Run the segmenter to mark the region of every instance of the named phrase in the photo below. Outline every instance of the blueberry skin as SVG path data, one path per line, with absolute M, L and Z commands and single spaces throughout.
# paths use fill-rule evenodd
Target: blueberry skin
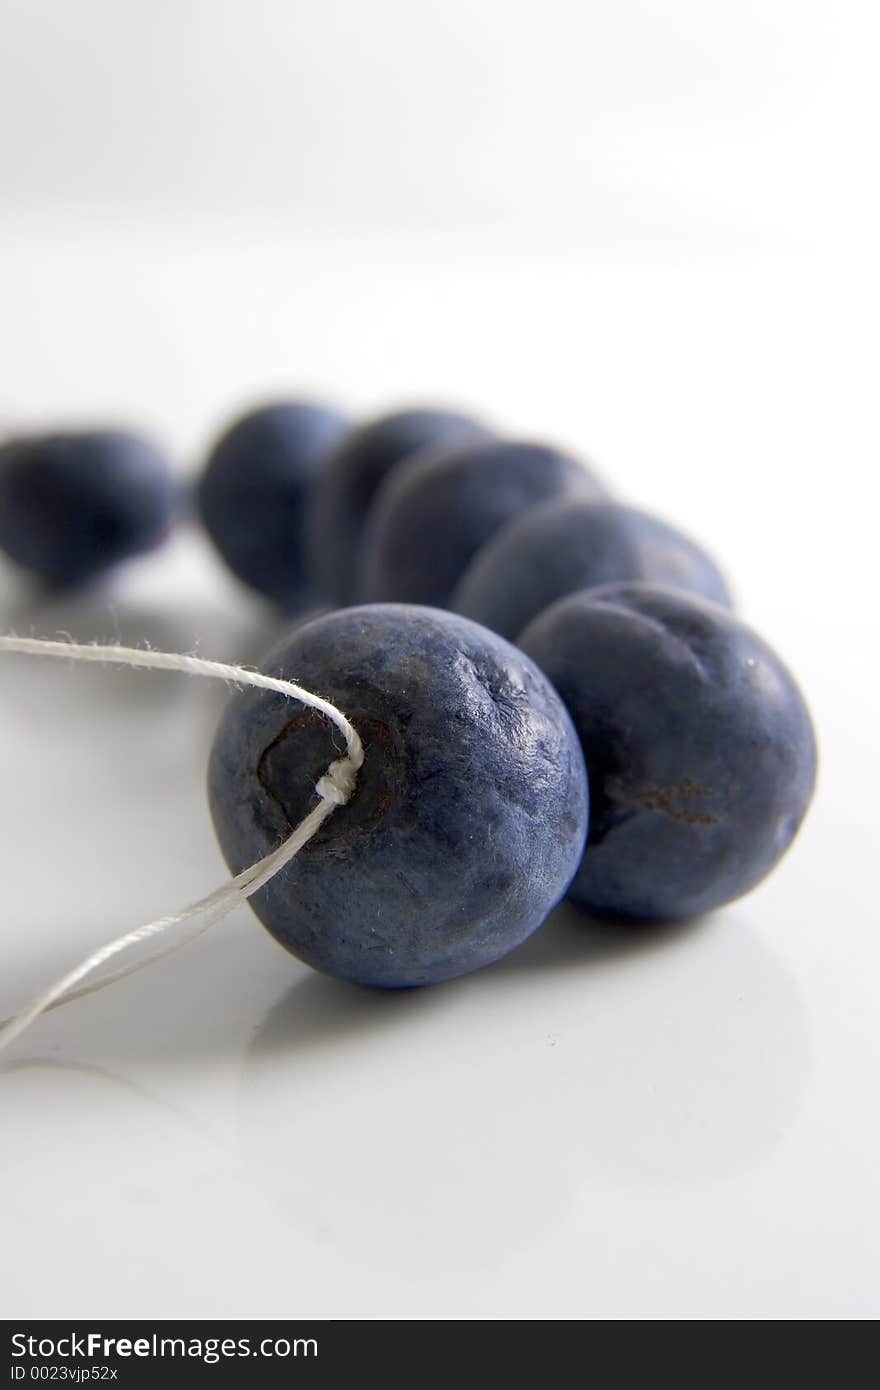
M 623 920 L 674 920 L 695 916 L 742 896 L 766 876 L 789 846 L 809 806 L 816 774 L 816 748 L 810 716 L 792 675 L 764 641 L 719 605 L 658 586 L 631 584 L 579 592 L 558 601 L 532 622 L 518 640 L 553 682 L 572 716 L 585 752 L 591 795 L 590 843 L 569 895 L 579 905 Z
M 640 556 L 643 573 L 639 578 L 650 583 L 682 590 L 730 609 L 734 607 L 733 597 L 724 576 L 710 555 L 687 535 L 651 514 L 627 507 L 625 515 Z
M 363 545 L 360 596 L 366 602 L 401 601 L 446 607 L 458 580 L 476 554 L 505 524 L 539 502 L 565 494 L 604 496 L 599 484 L 582 463 L 548 446 L 527 442 L 494 440 L 437 450 L 392 473 L 378 497 L 368 523 Z
M 565 498 L 553 499 L 509 523 L 477 553 L 453 592 L 449 607 L 513 640 L 526 624 L 557 599 L 577 590 L 623 581 L 646 581 L 683 589 L 730 607 L 730 597 L 722 576 L 710 558 L 691 539 L 651 515 L 612 503 Z
M 17 562 L 52 587 L 71 587 L 87 582 L 119 562 L 157 547 L 169 534 L 177 513 L 178 492 L 165 457 L 149 439 L 127 432 L 106 430 L 50 434 L 13 439 L 0 446 L 0 546 Z
M 414 409 L 396 412 L 371 421 L 353 431 L 335 453 L 312 490 L 308 511 L 307 530 L 308 571 L 315 590 L 341 606 L 355 601 L 362 530 L 366 517 L 380 488 L 390 471 L 404 460 L 443 441 L 488 438 L 488 430 L 471 417 L 446 410 Z
M 544 675 L 513 646 L 464 618 L 419 606 L 381 605 L 338 610 L 299 627 L 272 651 L 260 669 L 295 680 L 328 698 L 352 719 L 364 742 L 365 759 L 352 800 L 337 810 L 297 857 L 250 900 L 260 920 L 287 949 L 318 970 L 364 985 L 395 989 L 437 983 L 478 969 L 509 953 L 534 931 L 564 894 L 582 856 L 587 824 L 587 782 L 579 741 L 561 702 Z M 233 697 L 219 728 L 209 761 L 209 799 L 218 839 L 231 870 L 239 871 L 277 846 L 315 803 L 314 785 L 341 751 L 339 734 L 321 716 L 279 695 L 251 690 Z
M 305 513 L 309 491 L 326 460 L 348 431 L 348 423 L 338 411 L 312 401 L 279 402 L 255 409 L 234 422 L 213 447 L 198 484 L 197 501 L 203 524 L 230 570 L 247 585 L 284 608 L 295 608 L 303 602 L 307 591 L 305 563 Z

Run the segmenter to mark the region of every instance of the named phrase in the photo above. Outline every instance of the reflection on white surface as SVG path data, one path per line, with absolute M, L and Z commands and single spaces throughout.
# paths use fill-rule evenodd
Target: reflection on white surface
M 847 1033 L 863 1015 L 823 1005 L 855 994 L 845 957 L 827 952 L 828 926 L 804 897 L 817 846 L 845 831 L 832 815 L 766 889 L 726 912 L 679 930 L 624 933 L 563 910 L 526 946 L 495 968 L 433 990 L 377 995 L 316 976 L 278 948 L 246 909 L 162 965 L 46 1018 L 18 1044 L 0 1082 L 5 1174 L 1 1219 L 17 1264 L 1 1280 L 8 1314 L 254 1316 L 657 1316 L 754 1316 L 769 1307 L 803 1316 L 870 1306 L 858 1257 L 843 1280 L 835 1272 L 860 1241 L 871 1178 L 870 1146 L 847 1150 L 847 1203 L 820 1198 L 839 1191 L 840 1141 L 861 1114 L 857 1077 L 849 1082 Z M 1 807 L 4 853 L 3 1013 L 102 938 L 187 900 L 224 876 L 204 802 L 204 763 L 224 693 L 207 682 L 9 659 L 0 670 L 0 756 L 7 783 Z M 35 630 L 67 627 L 76 638 L 136 637 L 231 659 L 274 639 L 264 614 L 230 588 L 198 589 L 203 557 L 183 542 L 162 566 L 83 604 L 40 609 Z M 812 991 L 809 1012 L 790 962 Z M 817 1239 L 827 1258 L 810 1258 Z
M 238 1096 L 242 1141 L 251 1172 L 285 1213 L 312 1237 L 367 1258 L 418 1267 L 491 1264 L 538 1242 L 565 1219 L 577 1199 L 588 1202 L 607 1184 L 688 1185 L 727 1175 L 763 1156 L 789 1128 L 803 1097 L 810 1057 L 807 1021 L 792 976 L 742 919 L 731 915 L 675 932 L 637 933 L 634 941 L 562 909 L 534 940 L 498 968 L 432 991 L 375 996 L 313 975 L 299 982 L 270 1012 L 249 1051 Z
M 107 577 L 78 591 L 52 591 L 29 583 L 23 572 L 0 559 L 0 626 L 2 630 L 50 638 L 62 633 L 74 640 L 148 646 L 171 651 L 185 651 L 198 646 L 219 660 L 240 654 L 242 661 L 258 659 L 285 626 L 285 619 L 252 596 L 227 575 L 205 537 L 194 527 L 182 527 L 176 536 L 156 552 L 112 571 Z M 114 690 L 100 669 L 81 673 L 93 685 L 93 693 L 109 705 L 114 701 Z M 174 693 L 180 683 L 138 679 L 136 672 L 130 686 L 149 695 L 156 684 Z M 19 662 L 22 672 L 32 672 L 33 661 Z M 35 685 L 41 680 L 39 667 L 31 676 Z M 116 672 L 128 682 L 131 673 Z
M 615 1273 L 606 1242 L 646 1241 L 646 1268 L 626 1271 L 630 1287 L 615 1296 L 638 1309 L 671 1254 L 651 1249 L 651 1225 L 662 1212 L 676 1225 L 679 1203 L 726 1202 L 750 1170 L 762 1171 L 795 1130 L 810 1071 L 810 1041 L 798 993 L 789 974 L 739 913 L 691 928 L 627 941 L 565 909 L 519 953 L 490 971 L 434 990 L 375 995 L 315 975 L 289 961 L 245 913 L 199 947 L 116 990 L 65 1010 L 24 1041 L 0 1078 L 8 1204 L 5 1229 L 22 1262 L 21 1277 L 7 1285 L 9 1313 L 33 1314 L 46 1297 L 75 1315 L 162 1315 L 181 1305 L 212 1316 L 493 1311 L 492 1288 L 507 1279 L 549 1280 L 560 1262 L 580 1282 L 562 1302 L 591 1308 Z M 535 1312 L 554 1313 L 533 1290 Z M 280 977 L 298 980 L 278 998 Z

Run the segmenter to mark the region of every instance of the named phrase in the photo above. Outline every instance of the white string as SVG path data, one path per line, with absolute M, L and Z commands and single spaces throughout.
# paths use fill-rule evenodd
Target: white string
M 193 940 L 268 882 L 299 852 L 336 808 L 350 800 L 364 756 L 361 740 L 355 728 L 333 704 L 291 682 L 253 671 L 192 656 L 117 646 L 106 646 L 0 635 L 0 652 L 67 658 L 81 661 L 178 672 L 269 690 L 292 698 L 326 716 L 345 737 L 346 756 L 332 762 L 314 788 L 320 800 L 280 846 L 211 893 L 179 911 L 129 931 L 91 953 L 46 990 L 26 1008 L 0 1026 L 0 1052 L 47 1010 L 110 984 Z M 113 957 L 184 922 L 191 924 L 181 937 L 136 961 L 84 986 L 82 982 Z

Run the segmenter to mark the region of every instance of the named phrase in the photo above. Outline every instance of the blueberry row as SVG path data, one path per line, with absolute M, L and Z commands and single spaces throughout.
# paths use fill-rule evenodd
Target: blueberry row
M 289 610 L 322 600 L 331 611 L 295 626 L 260 669 L 297 680 L 334 701 L 357 726 L 367 752 L 356 795 L 293 862 L 251 900 L 263 923 L 288 949 L 318 968 L 361 983 L 389 987 L 434 983 L 485 965 L 512 950 L 537 928 L 560 898 L 623 922 L 676 920 L 706 912 L 749 892 L 776 865 L 803 820 L 813 792 L 817 754 L 810 716 L 795 680 L 772 648 L 733 615 L 726 583 L 708 554 L 680 532 L 647 514 L 615 503 L 586 465 L 548 446 L 497 438 L 476 421 L 448 412 L 407 410 L 352 429 L 333 410 L 292 402 L 256 410 L 233 425 L 213 448 L 197 484 L 196 509 L 229 567 L 252 588 Z M 0 451 L 0 544 L 53 584 L 81 580 L 167 535 L 177 506 L 168 470 L 155 449 L 131 436 L 102 434 L 11 442 Z M 232 699 L 211 752 L 208 795 L 222 849 L 235 872 L 271 851 L 308 810 L 316 780 L 337 753 L 324 720 L 265 693 L 248 691 Z
M 302 575 L 337 608 L 298 627 L 262 662 L 263 669 L 304 680 L 350 713 L 368 750 L 357 794 L 305 856 L 253 903 L 262 921 L 285 946 L 314 967 L 382 988 L 436 983 L 499 959 L 531 934 L 561 898 L 622 922 L 675 920 L 699 915 L 741 896 L 763 879 L 790 845 L 812 798 L 817 755 L 810 717 L 795 680 L 771 647 L 732 614 L 730 592 L 714 561 L 694 542 L 654 516 L 616 503 L 583 463 L 547 446 L 501 439 L 461 416 L 409 413 L 386 417 L 344 435 L 314 475 L 300 508 Z M 247 692 L 230 702 L 209 762 L 209 793 L 220 844 L 235 871 L 264 854 L 295 824 L 331 748 L 321 722 Z M 232 430 L 219 465 L 216 452 L 201 482 L 202 512 L 219 547 L 241 576 L 279 599 L 281 571 L 257 545 L 229 485 L 245 473 L 236 437 Z
M 546 445 L 495 438 L 484 425 L 464 415 L 438 410 L 404 410 L 351 429 L 341 413 L 318 403 L 297 401 L 260 407 L 235 422 L 215 443 L 196 482 L 196 508 L 221 557 L 243 583 L 289 612 L 315 601 L 341 606 L 360 601 L 405 601 L 452 608 L 512 638 L 533 615 L 567 592 L 612 581 L 641 580 L 670 584 L 729 605 L 727 586 L 711 559 L 686 536 L 646 513 L 616 504 L 584 463 Z M 13 439 L 0 447 L 0 548 L 51 585 L 78 585 L 164 540 L 184 508 L 165 458 L 149 440 L 117 430 Z

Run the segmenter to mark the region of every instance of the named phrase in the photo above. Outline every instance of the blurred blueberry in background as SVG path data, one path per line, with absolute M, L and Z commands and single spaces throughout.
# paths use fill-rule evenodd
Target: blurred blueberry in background
M 307 592 L 305 561 L 305 508 L 309 488 L 325 463 L 330 450 L 343 438 L 349 425 L 342 415 L 328 406 L 308 401 L 273 403 L 251 411 L 232 424 L 213 447 L 199 481 L 197 496 L 202 521 L 224 560 L 242 582 L 284 608 L 295 608 L 303 602 Z
M 391 474 L 373 506 L 363 547 L 360 597 L 367 602 L 400 601 L 446 606 L 460 576 L 476 553 L 503 525 L 539 501 L 563 494 L 603 496 L 602 486 L 582 463 L 557 449 L 542 444 L 512 440 L 490 440 L 438 449 Z
M 357 578 L 364 523 L 374 499 L 390 471 L 422 450 L 441 442 L 476 440 L 487 437 L 488 430 L 468 416 L 442 409 L 410 409 L 388 414 L 367 423 L 352 432 L 314 484 L 309 510 L 308 537 L 309 570 L 316 592 L 343 606 L 357 598 Z
M 47 434 L 13 439 L 0 446 L 0 545 L 12 559 L 55 588 L 86 583 L 119 562 L 157 547 L 171 531 L 179 498 L 164 454 L 146 437 L 115 430 Z

